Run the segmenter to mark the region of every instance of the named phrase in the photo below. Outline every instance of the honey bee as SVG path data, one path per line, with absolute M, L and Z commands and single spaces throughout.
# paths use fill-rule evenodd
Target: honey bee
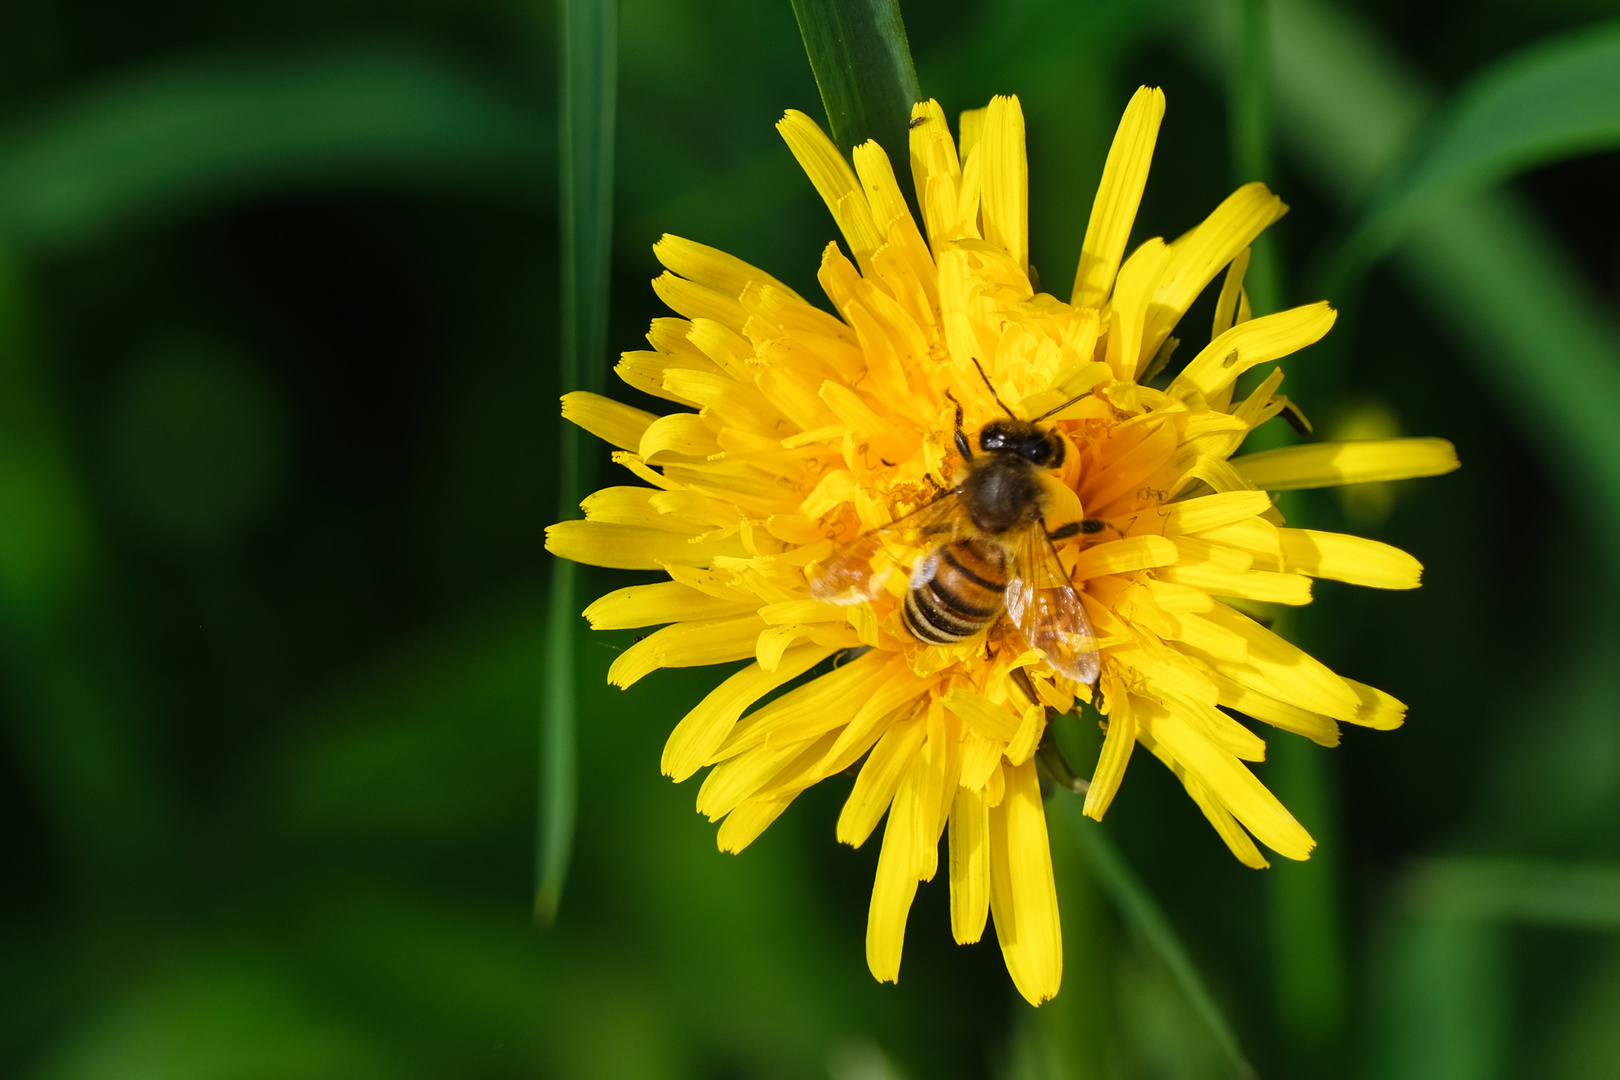
M 1053 541 L 1102 530 L 1104 523 L 1090 519 L 1047 531 L 1039 472 L 1062 465 L 1066 443 L 1039 423 L 1073 403 L 1069 402 L 1033 420 L 1021 420 L 996 398 L 1010 418 L 992 420 L 979 430 L 976 454 L 963 428 L 963 407 L 956 407 L 955 441 L 965 472 L 960 484 L 909 515 L 863 535 L 832 554 L 810 581 L 811 596 L 827 603 L 851 605 L 877 598 L 897 566 L 878 555 L 893 545 L 927 550 L 911 567 L 902 612 L 905 628 L 922 643 L 944 645 L 962 642 L 990 626 L 1004 610 L 1029 645 L 1056 672 L 1081 683 L 1094 684 L 1099 672 L 1098 645 L 1080 598 L 1058 558 Z

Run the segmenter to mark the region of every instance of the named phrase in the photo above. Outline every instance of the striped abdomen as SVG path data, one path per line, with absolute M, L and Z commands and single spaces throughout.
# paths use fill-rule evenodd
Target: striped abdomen
M 993 621 L 1001 611 L 1007 579 L 1006 558 L 1003 548 L 991 543 L 970 539 L 953 542 L 937 549 L 920 564 L 905 599 L 903 615 L 906 626 L 917 639 L 934 644 L 950 644 L 969 638 Z

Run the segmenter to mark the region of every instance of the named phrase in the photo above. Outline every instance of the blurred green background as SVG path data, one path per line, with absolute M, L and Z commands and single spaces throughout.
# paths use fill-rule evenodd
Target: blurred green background
M 1099 836 L 1061 792 L 1050 807 L 1067 953 L 1063 994 L 1037 1013 L 1016 997 L 994 943 L 951 944 L 943 879 L 920 890 L 898 988 L 872 982 L 861 952 L 875 848 L 834 844 L 837 784 L 812 791 L 741 857 L 721 856 L 692 799 L 656 771 L 664 735 L 716 675 L 666 671 L 620 694 L 601 677 L 630 634 L 580 634 L 580 831 L 555 927 L 531 922 L 537 735 L 558 423 L 558 12 L 517 0 L 226 4 L 9 0 L 0 9 L 0 837 L 0 1074 L 25 1078 L 744 1077 L 1219 1077 L 1243 1072 L 1225 1032 L 1262 1077 L 1594 1078 L 1620 1076 L 1620 345 L 1620 6 L 1610 1 L 1032 0 L 903 4 L 922 89 L 954 113 L 1016 91 L 1029 118 L 1033 261 L 1065 292 L 1117 114 L 1137 84 L 1163 85 L 1170 104 L 1137 236 L 1178 235 L 1258 169 L 1293 206 L 1270 249 L 1275 305 L 1328 295 L 1344 313 L 1330 341 L 1291 362 L 1287 389 L 1327 437 L 1432 434 L 1455 440 L 1465 468 L 1440 480 L 1294 498 L 1291 518 L 1399 543 L 1428 566 L 1418 593 L 1385 595 L 1326 583 L 1287 629 L 1335 668 L 1408 701 L 1410 722 L 1394 734 L 1350 730 L 1331 752 L 1278 732 L 1261 772 L 1323 843 L 1313 861 L 1257 873 L 1236 864 L 1167 771 L 1141 753 Z M 666 229 L 736 252 L 808 295 L 831 220 L 771 128 L 785 107 L 822 112 L 788 0 L 623 0 L 608 351 L 636 348 L 657 305 L 650 245 Z M 591 570 L 587 597 L 639 577 Z M 1188 316 L 1195 346 L 1210 300 Z

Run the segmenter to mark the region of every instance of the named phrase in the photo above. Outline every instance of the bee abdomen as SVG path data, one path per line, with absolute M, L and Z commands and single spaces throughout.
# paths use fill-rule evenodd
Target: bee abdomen
M 907 627 L 919 640 L 934 644 L 952 644 L 973 636 L 991 622 L 1001 612 L 1006 582 L 1005 558 L 999 548 L 967 541 L 959 541 L 940 548 L 934 556 L 934 571 L 929 580 L 910 589 L 905 598 L 903 617 Z

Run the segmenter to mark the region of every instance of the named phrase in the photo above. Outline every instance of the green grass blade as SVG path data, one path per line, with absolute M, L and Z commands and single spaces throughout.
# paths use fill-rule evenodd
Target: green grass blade
M 1187 951 L 1145 885 L 1136 876 L 1102 828 L 1083 815 L 1081 800 L 1057 793 L 1052 801 L 1102 890 L 1111 898 L 1133 935 L 1163 963 L 1197 1015 L 1226 1056 L 1233 1073 L 1239 1077 L 1252 1078 L 1255 1072 L 1243 1055 L 1235 1035 L 1203 981 Z
M 1346 250 L 1360 263 L 1389 250 L 1435 210 L 1458 198 L 1486 189 L 1520 172 L 1566 158 L 1620 146 L 1620 23 L 1525 48 L 1473 78 L 1414 140 L 1399 164 L 1386 176 Z
M 1281 1027 L 1296 1053 L 1318 1059 L 1329 1052 L 1341 1026 L 1348 993 L 1342 947 L 1344 933 L 1336 899 L 1336 852 L 1325 849 L 1337 831 L 1332 802 L 1323 794 L 1328 786 L 1327 766 L 1307 741 L 1284 735 L 1273 741 L 1268 754 L 1269 783 L 1324 843 L 1307 863 L 1276 865 L 1266 877 L 1275 1008 Z M 1232 150 L 1237 182 L 1273 181 L 1271 122 L 1271 0 L 1237 0 L 1237 27 L 1231 84 Z M 1255 241 L 1246 287 L 1256 313 L 1275 311 L 1284 306 L 1276 236 L 1270 230 Z
M 603 378 L 613 200 L 613 177 L 617 66 L 617 7 L 614 0 L 564 0 L 560 8 L 562 82 L 560 140 L 563 299 L 559 380 L 562 390 L 599 389 Z M 576 707 L 574 637 L 578 629 L 578 568 L 572 563 L 554 560 L 544 669 L 545 685 L 541 714 L 537 879 L 534 907 L 536 918 L 547 925 L 556 918 L 571 855 L 577 802 Z M 558 467 L 560 519 L 575 516 L 588 479 L 577 427 L 561 423 Z
M 547 124 L 536 121 L 442 58 L 400 50 L 348 50 L 299 55 L 222 57 L 176 62 L 102 84 L 28 115 L 14 116 L 0 133 L 0 246 L 18 255 L 91 241 L 110 231 L 297 187 L 354 185 L 506 187 L 530 200 L 551 159 Z
M 793 0 L 793 7 L 836 144 L 846 153 L 869 139 L 876 139 L 896 165 L 908 160 L 907 126 L 913 105 L 921 96 L 897 0 Z
M 1237 0 L 1240 25 L 1239 53 L 1231 82 L 1231 151 L 1236 185 L 1257 181 L 1273 183 L 1268 42 L 1269 38 L 1269 0 Z M 1281 310 L 1282 302 L 1275 236 L 1269 232 L 1256 239 L 1244 284 L 1255 315 Z

